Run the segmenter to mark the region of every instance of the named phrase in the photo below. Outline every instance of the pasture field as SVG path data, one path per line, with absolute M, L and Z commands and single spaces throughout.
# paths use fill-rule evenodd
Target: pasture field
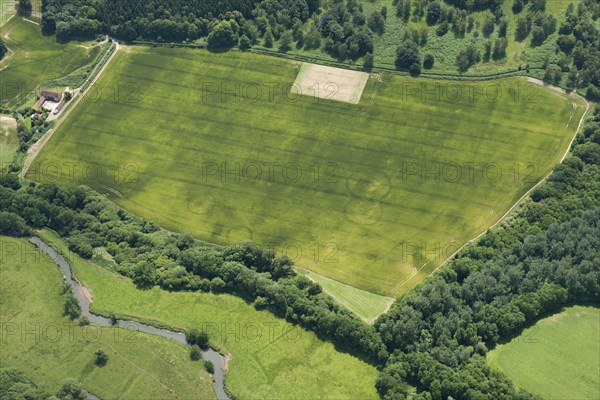
M 19 146 L 19 142 L 16 130 L 16 122 L 14 118 L 0 115 L 0 171 L 7 166 L 13 161 Z
M 387 311 L 395 299 L 378 295 L 373 293 L 350 286 L 307 270 L 302 270 L 299 272 L 303 273 L 312 280 L 320 285 L 326 293 L 333 297 L 337 302 L 343 305 L 368 323 L 373 323 L 378 316 Z
M 103 398 L 120 399 L 139 399 L 144 398 L 167 399 L 215 399 L 211 376 L 205 372 L 201 363 L 191 361 L 187 347 L 173 341 L 151 335 L 116 328 L 82 327 L 62 315 L 65 298 L 61 293 L 62 276 L 55 263 L 26 240 L 0 237 L 0 244 L 2 261 L 0 265 L 0 325 L 2 329 L 2 350 L 0 354 L 0 367 L 13 367 L 22 371 L 39 386 L 48 392 L 55 393 L 65 378 L 77 378 L 87 390 Z M 94 365 L 96 350 L 104 350 L 109 358 L 107 364 L 101 368 Z
M 600 319 L 600 310 L 596 307 L 573 306 L 559 313 L 541 320 L 510 342 L 499 346 L 488 354 L 488 361 L 494 367 L 505 373 L 516 385 L 541 396 L 545 399 L 600 399 Z
M 287 60 L 239 52 L 211 53 L 203 50 L 132 47 L 122 49 L 93 88 L 46 145 L 28 171 L 28 179 L 72 185 L 86 184 L 109 196 L 121 206 L 168 229 L 192 234 L 205 241 L 230 244 L 246 238 L 291 258 L 297 265 L 351 286 L 392 297 L 406 291 L 430 273 L 463 244 L 488 228 L 558 163 L 568 147 L 584 111 L 583 101 L 518 78 L 481 82 L 464 82 L 422 79 L 372 74 L 357 105 L 289 92 L 301 65 Z M 311 90 L 324 89 L 325 82 Z
M 223 352 L 231 354 L 225 379 L 228 391 L 237 399 L 378 399 L 375 384 L 378 370 L 348 354 L 337 352 L 331 343 L 321 341 L 311 332 L 290 324 L 266 311 L 257 311 L 238 297 L 194 292 L 169 292 L 156 288 L 143 291 L 136 289 L 131 280 L 67 251 L 67 245 L 51 231 L 43 231 L 39 235 L 57 250 L 65 253 L 77 277 L 91 292 L 93 300 L 91 311 L 107 315 L 113 313 L 120 317 L 138 320 L 178 330 L 184 330 L 196 327 L 209 333 L 211 345 Z
M 26 21 L 17 16 L 2 26 L 2 36 L 6 45 L 15 53 L 5 57 L 0 63 L 0 105 L 6 108 L 15 106 L 41 84 L 49 80 L 56 79 L 66 76 L 94 60 L 100 51 L 100 46 L 84 47 L 91 44 L 87 42 L 70 42 L 66 44 L 59 43 L 54 36 L 45 36 L 41 34 L 39 26 Z
M 14 0 L 0 0 L 0 26 L 4 25 L 11 17 L 15 15 L 16 11 L 15 10 L 15 5 L 16 1 Z

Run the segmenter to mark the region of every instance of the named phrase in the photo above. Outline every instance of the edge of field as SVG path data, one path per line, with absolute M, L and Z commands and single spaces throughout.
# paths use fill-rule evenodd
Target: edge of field
M 568 94 L 563 89 L 549 85 L 536 78 L 527 77 L 528 81 L 545 86 L 551 86 L 551 89 L 556 90 L 568 96 L 573 98 L 572 103 L 574 107 L 573 114 L 575 113 L 577 105 L 575 101 L 580 101 L 585 107 L 584 111 L 572 136 L 569 140 L 565 151 L 561 157 L 559 162 L 551 169 L 551 171 L 542 178 L 533 186 L 522 195 L 497 221 L 473 238 L 469 240 L 448 257 L 445 260 L 426 276 L 431 275 L 444 266 L 458 254 L 468 246 L 474 243 L 489 231 L 505 221 L 515 210 L 523 205 L 533 191 L 542 184 L 546 182 L 551 175 L 558 164 L 562 163 L 571 151 L 572 144 L 580 131 L 586 118 L 588 112 L 590 108 L 590 103 L 584 98 L 575 92 Z M 398 296 L 405 293 L 421 281 L 410 284 L 408 284 L 414 277 L 418 275 L 418 271 L 404 281 L 398 287 L 393 289 L 390 295 Z M 405 283 L 409 286 L 404 287 Z

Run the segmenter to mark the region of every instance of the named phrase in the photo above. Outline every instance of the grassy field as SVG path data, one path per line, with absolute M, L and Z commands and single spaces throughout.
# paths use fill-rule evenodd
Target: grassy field
M 20 17 L 15 17 L 2 27 L 2 34 L 5 44 L 15 53 L 4 58 L 0 63 L 0 81 L 2 85 L 0 92 L 0 106 L 11 107 L 17 104 L 39 85 L 49 80 L 63 77 L 93 61 L 100 51 L 99 47 L 85 48 L 92 43 L 84 42 L 71 42 L 64 44 L 57 42 L 55 36 L 43 36 L 38 25 L 25 21 Z
M 0 0 L 0 26 L 4 25 L 14 14 L 15 16 L 15 11 L 14 4 L 17 2 L 14 0 Z
M 546 399 L 600 399 L 600 310 L 595 307 L 574 306 L 550 317 L 541 320 L 535 325 L 527 329 L 519 336 L 507 344 L 500 346 L 488 354 L 488 359 L 491 365 L 505 373 L 519 386 Z
M 395 299 L 378 295 L 364 290 L 358 289 L 304 269 L 302 272 L 311 279 L 321 285 L 324 291 L 368 323 L 373 323 L 377 317 L 388 310 Z
M 566 150 L 584 110 L 581 101 L 520 79 L 465 83 L 378 75 L 369 79 L 359 105 L 288 94 L 300 65 L 291 61 L 238 52 L 216 54 L 201 50 L 134 47 L 121 50 L 99 81 L 93 95 L 83 100 L 52 138 L 29 170 L 29 179 L 74 185 L 85 183 L 110 196 L 120 205 L 173 231 L 188 232 L 209 242 L 232 243 L 246 238 L 288 256 L 300 266 L 349 285 L 392 297 L 411 288 L 468 240 L 485 230 L 508 210 L 516 200 L 554 167 Z M 315 89 L 327 90 L 328 84 L 321 83 Z
M 10 117 L 0 115 L 0 170 L 2 170 L 12 162 L 18 149 L 19 145 L 16 129 L 16 121 Z
M 231 353 L 226 380 L 227 389 L 238 399 L 378 399 L 375 387 L 376 369 L 347 354 L 337 352 L 332 344 L 321 341 L 312 333 L 292 325 L 266 311 L 258 311 L 235 296 L 185 292 L 168 292 L 156 288 L 145 291 L 137 290 L 129 279 L 101 267 L 97 263 L 85 261 L 70 253 L 68 257 L 79 280 L 90 289 L 93 297 L 92 310 L 106 314 L 113 312 L 118 315 L 180 330 L 194 327 L 205 330 L 210 334 L 211 344 L 222 351 Z M 64 242 L 47 230 L 41 236 L 58 250 L 66 248 Z
M 212 386 L 212 377 L 206 373 L 200 363 L 191 361 L 187 347 L 173 341 L 151 335 L 115 328 L 82 327 L 63 316 L 62 311 L 65 298 L 60 292 L 62 281 L 61 273 L 53 261 L 27 241 L 4 237 L 0 237 L 1 274 L 0 285 L 0 325 L 2 329 L 2 350 L 0 354 L 0 367 L 13 367 L 22 371 L 37 384 L 49 392 L 55 393 L 63 380 L 70 377 L 80 380 L 85 388 L 102 398 L 119 399 L 140 399 L 144 398 L 165 399 L 206 399 L 215 398 Z M 109 355 L 108 363 L 103 367 L 96 367 L 94 362 L 96 350 L 103 350 Z

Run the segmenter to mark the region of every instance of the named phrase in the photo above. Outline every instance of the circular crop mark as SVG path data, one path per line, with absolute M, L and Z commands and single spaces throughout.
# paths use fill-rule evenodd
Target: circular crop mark
M 381 171 L 361 171 L 348 178 L 346 181 L 346 186 L 349 192 L 353 195 L 369 199 L 379 200 L 385 198 L 390 192 L 392 188 L 391 184 L 391 180 L 388 175 Z
M 215 198 L 210 195 L 206 195 L 202 196 L 195 196 L 188 201 L 187 207 L 190 212 L 194 214 L 201 215 L 207 214 L 215 208 L 216 202 Z
M 354 199 L 347 203 L 345 209 L 345 214 L 348 219 L 353 222 L 362 225 L 372 225 L 380 221 L 383 214 L 383 208 L 380 202 L 374 200 Z
M 226 230 L 225 236 L 229 241 L 236 242 L 244 240 L 252 240 L 254 235 L 252 229 L 248 227 L 244 226 L 235 226 L 230 228 Z

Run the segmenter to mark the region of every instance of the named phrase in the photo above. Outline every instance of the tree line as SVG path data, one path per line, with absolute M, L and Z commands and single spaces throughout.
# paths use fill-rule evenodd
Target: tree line
M 381 15 L 370 17 L 368 24 L 361 5 L 355 0 L 339 0 L 321 5 L 319 0 L 175 0 L 166 1 L 160 0 L 140 1 L 107 0 L 103 2 L 86 0 L 42 0 L 42 31 L 46 34 L 56 34 L 59 39 L 66 40 L 74 38 L 90 39 L 99 34 L 108 34 L 125 41 L 145 40 L 163 42 L 194 42 L 202 38 L 210 48 L 229 48 L 235 46 L 245 49 L 255 45 L 261 45 L 267 48 L 277 46 L 280 51 L 289 51 L 294 44 L 298 48 L 312 49 L 321 47 L 338 59 L 357 59 L 373 52 L 372 33 L 381 23 Z

